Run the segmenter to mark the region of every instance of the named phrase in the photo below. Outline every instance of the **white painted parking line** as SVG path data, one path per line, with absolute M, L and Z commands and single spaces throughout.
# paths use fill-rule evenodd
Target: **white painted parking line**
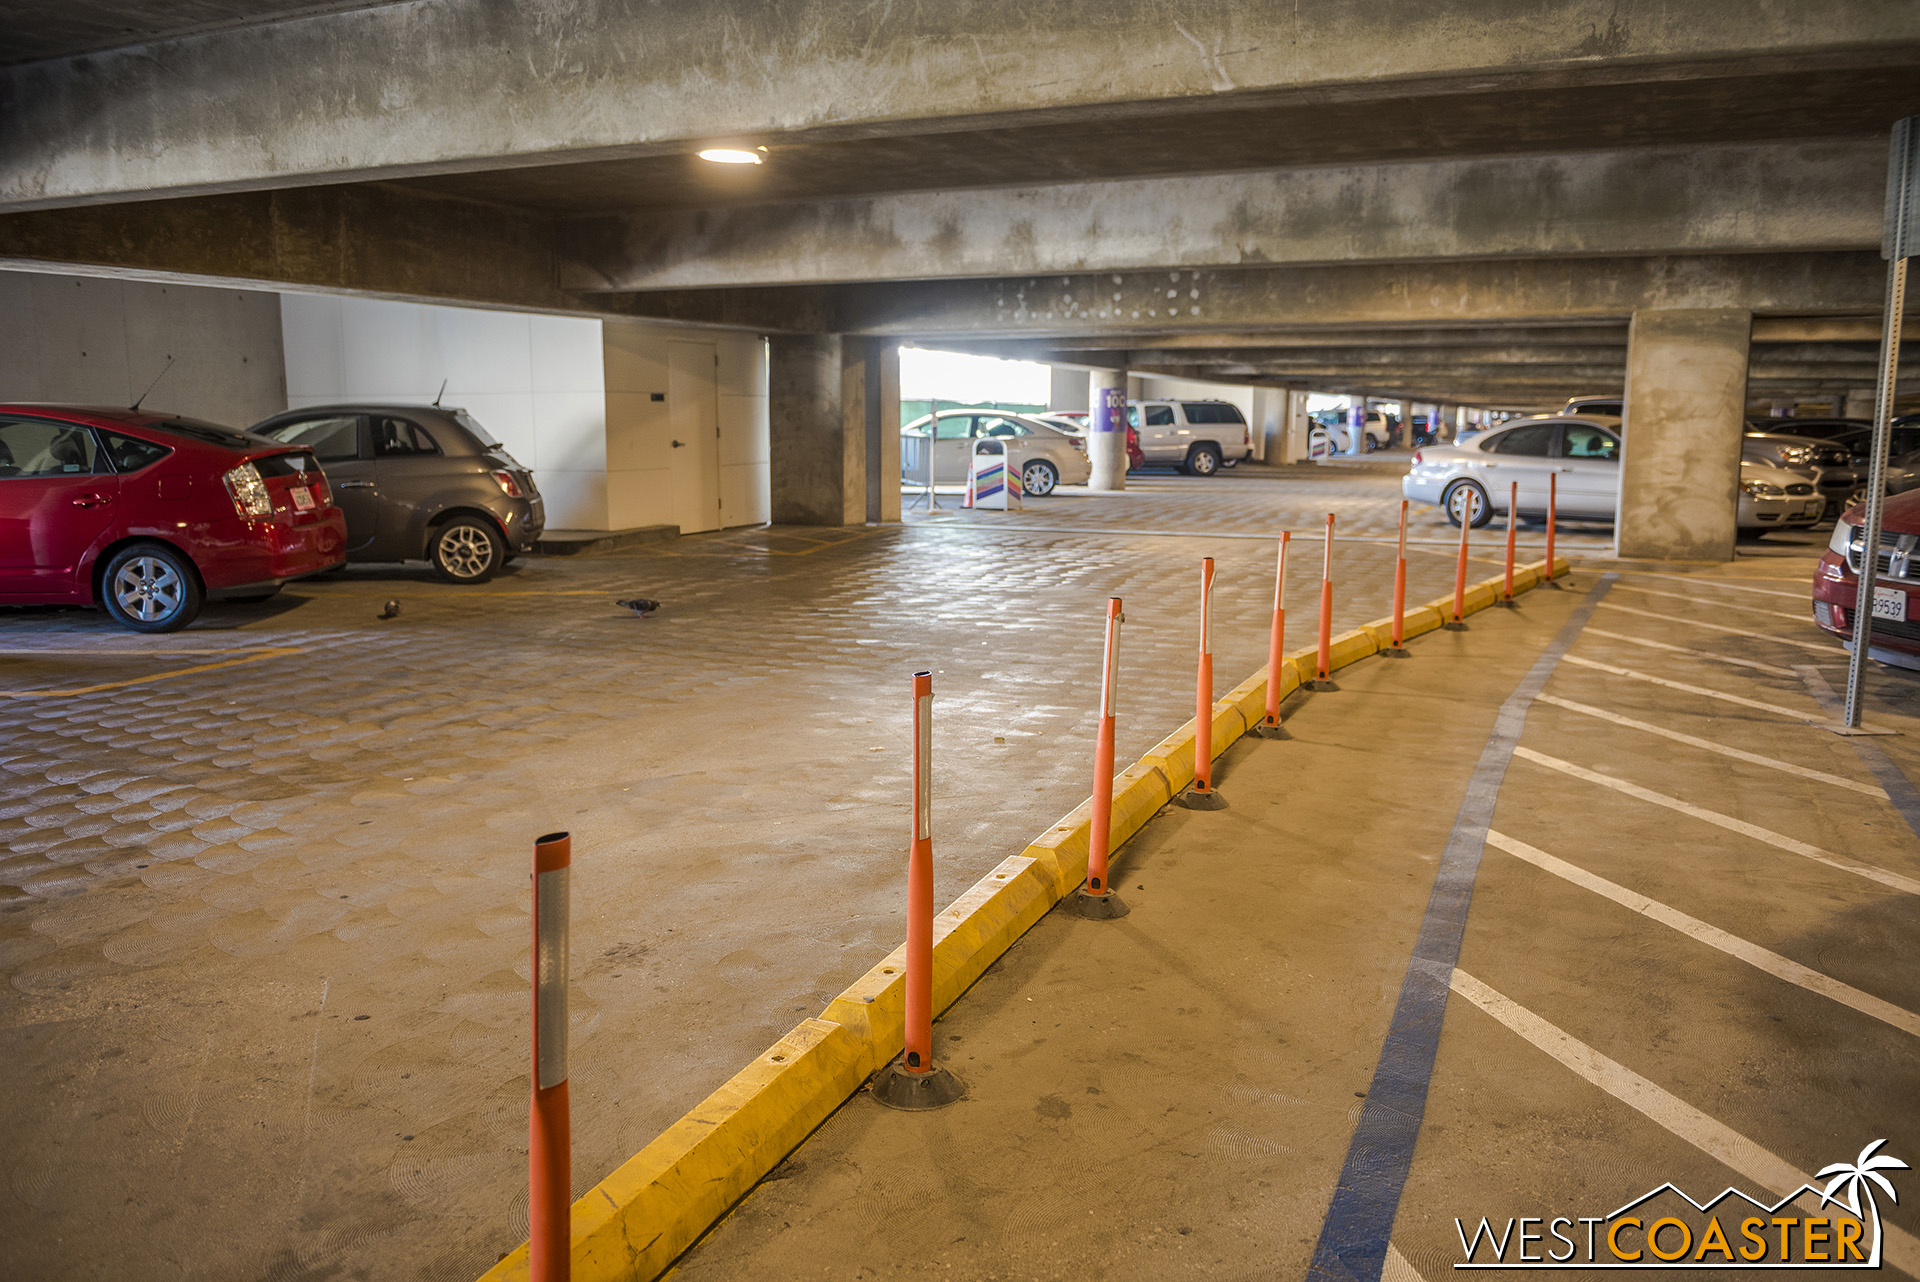
M 1781 1158 L 1669 1092 L 1584 1043 L 1457 967 L 1451 974 L 1451 989 L 1562 1065 L 1754 1183 L 1782 1197 L 1803 1185 L 1820 1186 L 1815 1180 Z M 1920 1240 L 1882 1218 L 1884 1260 L 1911 1276 L 1920 1277 Z M 1833 1215 L 1832 1209 L 1819 1210 L 1816 1195 L 1806 1194 L 1795 1203 L 1817 1214 Z
M 1502 833 L 1490 830 L 1487 837 L 1488 844 L 1565 880 L 1608 899 L 1783 980 L 1847 1006 L 1911 1035 L 1920 1036 L 1920 1016 L 1727 932 L 1658 901 L 1621 886 Z
M 1668 808 L 1809 859 L 1909 894 L 1920 895 L 1920 881 L 1894 872 L 1816 847 L 1787 836 L 1596 771 L 1521 746 L 1514 749 L 1515 756 L 1638 799 Z
M 1586 636 L 1596 636 L 1648 648 L 1744 667 L 1777 675 L 1795 675 L 1791 668 L 1697 650 L 1644 638 L 1589 627 L 1583 631 Z
M 1536 701 L 1553 705 L 1731 758 L 1785 772 L 1825 784 L 1884 799 L 1887 795 L 1884 789 L 1876 785 L 1857 782 L 1839 776 L 1741 750 L 1563 698 L 1544 694 L 1536 696 Z
M 1827 719 L 1817 714 L 1753 700 L 1704 687 L 1676 681 L 1568 654 L 1562 662 L 1634 679 L 1663 687 L 1682 691 L 1807 722 L 1823 722 Z
M 1811 596 L 1807 611 L 1793 613 L 1754 606 L 1738 605 L 1724 601 L 1704 602 L 1697 596 L 1628 584 L 1621 584 L 1624 590 L 1660 597 L 1684 601 L 1696 606 L 1710 604 L 1715 610 L 1727 610 L 1778 617 L 1800 622 L 1811 623 Z
M 1745 584 L 1685 575 L 1664 574 L 1659 572 L 1629 571 L 1624 573 L 1624 577 L 1649 577 L 1731 590 L 1786 598 L 1805 602 L 1811 599 L 1810 589 L 1798 592 L 1793 592 L 1755 587 Z
M 1643 610 L 1610 602 L 1602 602 L 1602 608 L 1653 619 L 1782 644 L 1790 645 L 1828 655 L 1841 655 L 1845 653 L 1837 642 L 1829 644 L 1805 641 L 1708 622 L 1704 620 L 1674 614 Z M 1810 615 L 1804 621 L 1813 627 Z

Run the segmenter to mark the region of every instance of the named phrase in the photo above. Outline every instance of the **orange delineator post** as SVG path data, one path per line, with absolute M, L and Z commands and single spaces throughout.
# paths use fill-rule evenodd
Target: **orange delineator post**
M 533 1282 L 569 1282 L 570 1268 L 571 1157 L 567 1054 L 567 1016 L 570 853 L 570 834 L 563 832 L 545 835 L 535 841 L 533 868 L 533 1081 L 529 1133 L 529 1275 Z
M 1203 796 L 1213 791 L 1211 783 L 1211 743 L 1213 690 L 1212 658 L 1210 644 L 1211 593 L 1215 570 L 1213 557 L 1205 557 L 1202 563 L 1201 588 L 1201 615 L 1196 692 L 1196 722 L 1194 780 L 1191 791 Z
M 1279 727 L 1280 723 L 1278 713 L 1283 660 L 1285 627 L 1284 594 L 1287 550 L 1291 532 L 1284 532 L 1280 535 L 1274 604 L 1271 627 L 1265 713 L 1261 724 L 1269 729 Z
M 1514 579 L 1515 541 L 1517 517 L 1517 482 L 1511 482 L 1509 510 L 1507 515 L 1506 544 L 1503 601 L 1510 604 L 1514 599 Z
M 1096 896 L 1109 896 L 1108 869 L 1115 756 L 1115 708 L 1119 628 L 1123 619 L 1121 598 L 1115 597 L 1108 600 L 1101 708 L 1095 755 L 1095 775 L 1090 823 L 1089 867 L 1086 893 Z
M 908 872 L 908 912 L 904 990 L 904 1057 L 902 1068 L 908 1075 L 931 1072 L 931 970 L 933 914 L 933 884 L 930 787 L 932 673 L 924 670 L 912 676 L 914 733 L 913 774 L 914 791 L 912 833 Z
M 1549 499 L 1547 521 L 1545 563 L 1545 581 L 1550 585 L 1554 582 L 1554 550 L 1557 498 L 1557 474 L 1549 472 Z
M 1333 599 L 1331 576 L 1331 562 L 1335 517 L 1329 512 L 1326 522 L 1326 528 L 1318 632 L 1316 685 L 1330 682 L 1331 618 Z
M 1400 505 L 1396 559 L 1394 574 L 1391 644 L 1383 653 L 1389 657 L 1401 658 L 1410 656 L 1404 645 L 1404 616 L 1406 585 L 1406 534 L 1409 504 L 1404 498 Z
M 1462 506 L 1461 532 L 1456 569 L 1453 609 L 1453 617 L 1445 626 L 1451 629 L 1463 628 L 1464 603 L 1468 550 L 1468 534 L 1478 507 L 1478 491 L 1468 487 Z

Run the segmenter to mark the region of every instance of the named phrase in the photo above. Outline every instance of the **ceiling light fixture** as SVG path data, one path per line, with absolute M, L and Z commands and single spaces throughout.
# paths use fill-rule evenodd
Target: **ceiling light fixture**
M 703 150 L 698 153 L 699 158 L 714 163 L 741 165 L 748 164 L 757 165 L 763 163 L 763 156 L 757 151 L 728 148 L 711 148 Z

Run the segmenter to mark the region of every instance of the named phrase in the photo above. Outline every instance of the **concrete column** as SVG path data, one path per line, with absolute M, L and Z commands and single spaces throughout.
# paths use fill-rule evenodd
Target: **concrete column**
M 1250 423 L 1254 459 L 1262 461 L 1279 461 L 1283 450 L 1282 438 L 1286 428 L 1286 414 L 1288 395 L 1285 389 L 1257 387 L 1252 392 Z
M 1704 561 L 1731 560 L 1734 554 L 1739 464 L 1744 426 L 1751 315 L 1743 309 L 1676 309 L 1635 312 L 1630 326 L 1625 399 L 1626 422 L 1616 521 L 1615 554 L 1625 558 Z
M 1345 453 L 1349 455 L 1360 455 L 1365 453 L 1366 437 L 1365 426 L 1368 407 L 1366 399 L 1362 397 L 1349 397 L 1349 406 L 1347 418 L 1347 446 Z
M 899 347 L 896 341 L 876 338 L 846 338 L 842 340 L 842 411 L 848 433 L 858 435 L 863 443 L 863 470 L 865 486 L 864 520 L 872 523 L 901 520 L 900 462 Z
M 1307 417 L 1307 392 L 1289 389 L 1287 393 L 1281 436 L 1282 446 L 1276 461 L 1287 464 L 1295 463 L 1307 458 L 1309 449 L 1309 425 Z
M 1070 367 L 1050 366 L 1049 410 L 1082 412 L 1090 411 L 1092 405 L 1089 388 L 1089 376 L 1087 370 Z
M 1864 388 L 1845 392 L 1842 416 L 1870 420 L 1874 418 L 1876 392 L 1871 388 Z
M 850 380 L 842 358 L 845 346 L 839 335 L 774 335 L 769 337 L 769 422 L 771 519 L 776 523 L 834 526 L 865 523 L 868 508 L 865 370 Z M 855 430 L 848 430 L 848 391 L 853 392 Z
M 1091 409 L 1087 439 L 1091 472 L 1089 488 L 1096 491 L 1124 491 L 1128 460 L 1125 443 L 1127 394 L 1130 380 L 1122 371 L 1094 370 L 1089 375 L 1089 392 Z

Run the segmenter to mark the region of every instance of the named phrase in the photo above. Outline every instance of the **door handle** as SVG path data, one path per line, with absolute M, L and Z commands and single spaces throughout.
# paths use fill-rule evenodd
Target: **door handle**
M 348 480 L 335 483 L 333 488 L 337 490 L 360 488 L 373 488 L 375 483 L 367 480 Z
M 88 493 L 74 496 L 71 501 L 74 507 L 89 508 L 107 505 L 112 501 L 110 497 L 97 493 Z
M 683 448 L 685 443 L 677 440 L 671 440 L 671 448 Z

